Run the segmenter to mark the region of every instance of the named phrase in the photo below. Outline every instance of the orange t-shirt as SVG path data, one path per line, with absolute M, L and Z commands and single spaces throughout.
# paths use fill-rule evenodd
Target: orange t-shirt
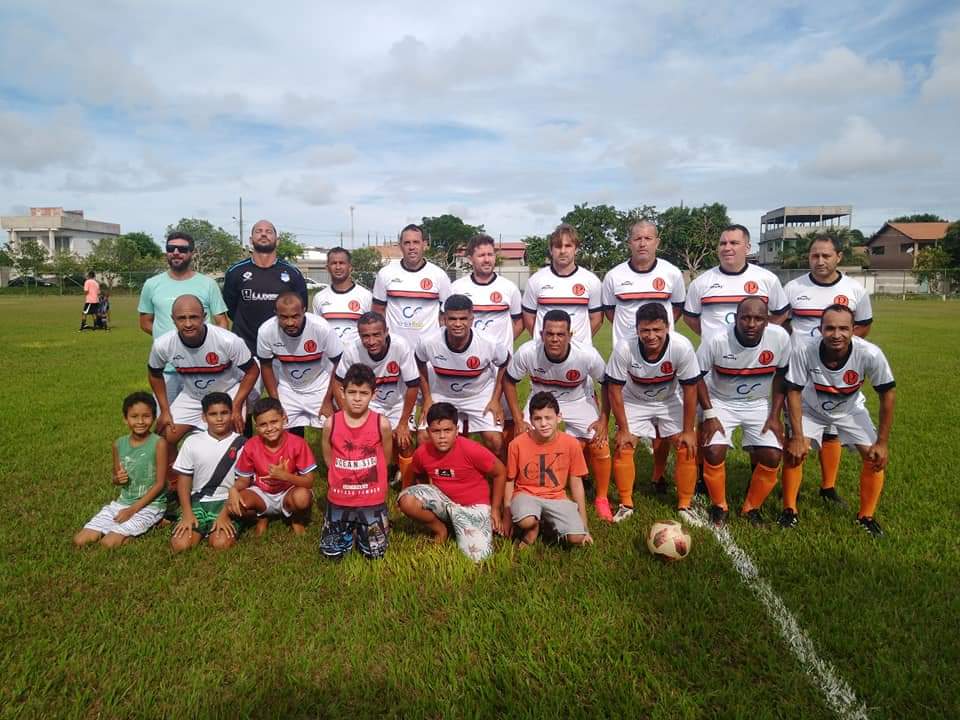
M 578 440 L 560 430 L 551 441 L 542 444 L 533 439 L 529 432 L 515 438 L 508 447 L 508 458 L 507 479 L 515 483 L 515 492 L 524 492 L 545 499 L 563 499 L 567 498 L 566 487 L 570 476 L 584 477 L 588 471 L 581 447 Z
M 98 302 L 99 296 L 99 284 L 93 279 L 87 279 L 84 284 L 85 302 L 90 303 L 94 303 Z

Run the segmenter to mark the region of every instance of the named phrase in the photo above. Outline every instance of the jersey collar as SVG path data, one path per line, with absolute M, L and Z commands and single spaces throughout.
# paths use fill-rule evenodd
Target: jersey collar
M 385 341 L 384 349 L 382 353 L 376 356 L 373 355 L 368 352 L 367 353 L 371 360 L 378 362 L 382 361 L 388 353 L 390 348 L 391 338 L 388 334 Z
M 820 361 L 824 366 L 833 371 L 839 370 L 846 366 L 852 354 L 854 343 L 854 338 L 851 338 L 850 345 L 846 353 L 835 367 L 832 368 L 825 356 L 825 352 L 826 348 L 822 339 L 818 345 L 818 352 Z
M 655 258 L 654 262 L 648 270 L 640 270 L 635 267 L 632 263 L 632 259 L 627 260 L 628 267 L 636 274 L 647 274 L 652 272 L 657 268 L 658 258 Z
M 472 328 L 469 333 L 468 340 L 463 349 L 457 350 L 450 346 L 449 341 L 448 334 L 446 329 L 444 329 L 443 334 L 444 339 L 444 343 L 448 349 L 452 352 L 459 354 L 465 352 L 469 348 L 472 343 L 474 337 Z
M 718 263 L 717 270 L 725 275 L 732 276 L 736 276 L 741 275 L 746 272 L 749 267 L 749 262 L 744 264 L 743 268 L 737 271 L 730 272 L 725 270 Z
M 551 273 L 558 277 L 566 278 L 572 276 L 579 270 L 579 266 L 575 263 L 574 263 L 572 271 L 566 275 L 562 275 L 556 271 L 552 262 L 548 266 L 551 272 Z
M 833 282 L 825 283 L 820 282 L 815 279 L 812 272 L 807 274 L 811 283 L 820 287 L 832 287 L 838 284 L 841 280 L 843 276 L 842 272 L 837 271 L 837 278 Z
M 492 273 L 491 278 L 488 282 L 482 283 L 476 280 L 475 274 L 472 271 L 470 275 L 471 280 L 475 285 L 482 286 L 488 286 L 492 284 L 496 280 L 497 276 L 496 272 Z
M 669 331 L 661 351 L 657 357 L 652 359 L 648 359 L 645 354 L 642 342 L 638 336 L 637 340 L 639 351 L 642 359 L 649 364 L 655 364 L 660 362 L 665 355 L 669 347 L 670 338 Z
M 341 291 L 336 289 L 332 284 L 329 286 L 331 291 L 336 294 L 346 294 L 352 291 L 356 286 L 355 282 L 351 281 L 350 287 L 346 289 Z
M 207 338 L 208 334 L 208 326 L 204 322 L 202 335 L 200 341 L 195 345 L 187 342 L 180 333 L 178 330 L 178 336 L 182 344 L 189 348 L 194 349 L 201 347 L 205 342 Z
M 741 347 L 746 348 L 753 348 L 758 347 L 763 340 L 763 334 L 760 338 L 755 344 L 751 345 L 749 344 L 743 339 L 735 325 L 734 325 L 732 329 L 736 342 L 740 344 Z
M 570 356 L 572 349 L 572 341 L 568 346 L 567 350 L 563 357 L 557 360 L 552 359 L 547 353 L 544 345 L 544 357 L 550 362 L 554 364 L 560 364 L 566 362 Z
M 422 258 L 421 266 L 413 269 L 407 267 L 403 259 L 400 260 L 400 265 L 403 270 L 413 273 L 417 273 L 424 269 L 428 262 L 426 258 Z

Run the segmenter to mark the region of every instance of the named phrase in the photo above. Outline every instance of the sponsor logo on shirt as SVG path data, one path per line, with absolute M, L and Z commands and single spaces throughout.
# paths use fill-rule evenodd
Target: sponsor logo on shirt
M 455 476 L 453 469 L 449 468 L 437 468 L 436 473 L 438 477 L 442 477 L 451 478 Z
M 355 312 L 360 310 L 361 307 L 359 302 L 356 300 L 352 300 L 348 303 L 348 307 L 350 310 Z
M 658 277 L 654 279 L 652 284 L 654 289 L 660 291 L 664 289 L 666 285 L 665 280 L 662 278 Z
M 307 352 L 312 353 L 316 351 L 317 345 L 315 341 L 311 339 L 312 340 L 307 340 L 304 344 L 304 350 Z
M 244 282 L 248 281 L 253 278 L 253 274 L 251 271 L 247 271 L 242 274 L 242 278 Z
M 845 306 L 850 302 L 847 296 L 841 294 L 836 296 L 833 300 L 834 304 L 837 304 Z
M 579 380 L 580 376 L 580 372 L 576 369 L 572 369 L 566 372 L 566 379 L 570 381 L 575 381 Z
M 664 362 L 660 367 L 661 372 L 665 374 L 669 374 L 673 372 L 673 368 L 672 363 L 668 362 Z
M 286 271 L 282 271 L 280 275 L 280 278 L 282 282 L 289 282 L 290 280 L 290 276 Z
M 205 357 L 206 362 L 210 365 L 217 365 L 219 362 L 219 358 L 217 353 L 213 352 L 208 352 Z
M 398 373 L 400 369 L 399 364 L 395 361 L 389 361 L 386 367 L 387 372 L 393 374 Z
M 480 361 L 479 357 L 475 356 L 470 356 L 466 362 L 467 367 L 471 369 L 476 369 L 480 367 Z
M 584 285 L 578 283 L 573 286 L 572 291 L 576 296 L 581 296 L 585 294 L 586 290 Z
M 430 290 L 433 285 L 432 280 L 428 278 L 421 279 L 420 285 L 421 289 L 426 290 Z
M 797 302 L 804 301 L 809 301 L 810 299 L 807 295 L 802 295 L 796 298 Z
M 709 290 L 721 288 L 724 286 L 720 283 L 713 283 L 708 290 Z
M 265 301 L 274 302 L 279 295 L 276 293 L 256 292 L 250 289 L 243 289 L 241 293 L 242 299 L 247 302 L 254 301 Z
M 734 354 L 729 353 L 723 355 L 723 359 L 732 360 L 736 360 L 737 356 Z
M 758 291 L 759 287 L 757 283 L 753 281 L 749 281 L 744 284 L 744 289 L 746 293 L 753 294 Z
M 760 364 L 764 365 L 768 365 L 772 363 L 774 359 L 774 355 L 770 350 L 765 350 L 760 353 L 758 360 L 759 359 Z
M 495 291 L 491 293 L 490 298 L 491 302 L 496 303 L 500 303 L 502 300 L 502 295 L 499 291 Z
M 849 370 L 844 373 L 843 378 L 843 382 L 849 385 L 853 385 L 857 383 L 859 379 L 859 376 L 857 372 L 852 370 Z

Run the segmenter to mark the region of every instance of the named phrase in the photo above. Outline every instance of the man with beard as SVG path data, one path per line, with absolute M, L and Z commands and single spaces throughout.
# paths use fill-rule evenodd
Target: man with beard
M 149 278 L 145 283 L 141 292 L 138 307 L 140 328 L 155 339 L 174 329 L 172 314 L 174 300 L 183 295 L 192 295 L 198 298 L 202 304 L 204 312 L 211 322 L 222 328 L 228 328 L 227 309 L 219 288 L 213 279 L 192 269 L 195 244 L 192 236 L 185 232 L 173 231 L 166 238 L 165 248 L 168 271 Z M 169 363 L 164 369 L 164 379 L 168 401 L 172 403 L 183 389 L 181 377 Z
M 352 275 L 351 252 L 345 248 L 335 247 L 327 252 L 327 267 L 331 280 L 330 285 L 316 293 L 313 300 L 313 313 L 321 316 L 332 326 L 344 347 L 354 342 L 357 338 L 357 322 L 363 313 L 371 310 L 372 294 L 368 289 L 354 282 Z

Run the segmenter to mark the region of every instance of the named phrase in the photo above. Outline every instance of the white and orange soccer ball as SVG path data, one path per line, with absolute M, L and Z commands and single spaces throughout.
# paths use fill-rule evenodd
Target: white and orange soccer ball
M 659 521 L 654 523 L 649 532 L 647 540 L 648 549 L 654 555 L 671 561 L 683 559 L 689 554 L 692 544 L 691 538 L 678 521 Z

